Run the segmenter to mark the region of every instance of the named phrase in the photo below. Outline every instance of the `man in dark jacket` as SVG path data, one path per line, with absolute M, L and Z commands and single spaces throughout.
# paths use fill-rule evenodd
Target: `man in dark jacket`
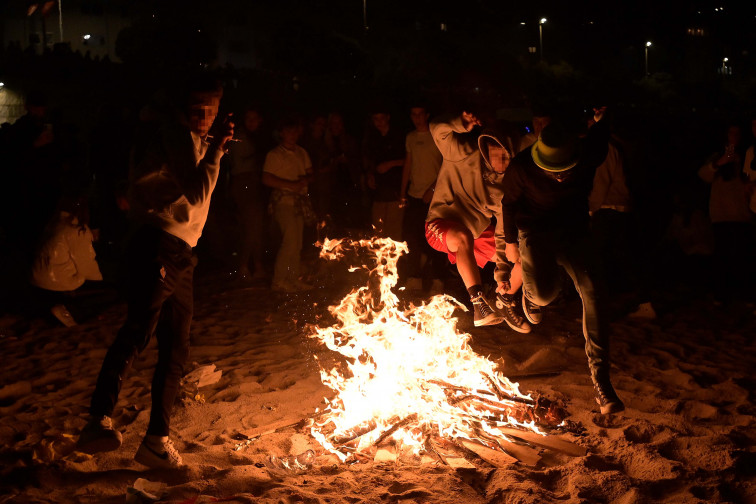
M 503 184 L 502 211 L 507 260 L 521 264 L 523 273 L 523 311 L 531 324 L 538 324 L 542 319 L 541 306 L 547 305 L 557 297 L 561 287 L 559 267 L 563 267 L 571 278 L 582 300 L 585 348 L 601 414 L 620 412 L 625 407 L 615 392 L 609 377 L 610 364 L 608 339 L 599 304 L 601 297 L 597 292 L 594 271 L 595 263 L 590 245 L 588 199 L 596 169 L 606 156 L 609 131 L 605 121 L 601 121 L 606 108 L 594 109 L 595 124 L 582 141 L 563 124 L 553 123 L 546 127 L 533 147 L 516 156 L 506 173 Z

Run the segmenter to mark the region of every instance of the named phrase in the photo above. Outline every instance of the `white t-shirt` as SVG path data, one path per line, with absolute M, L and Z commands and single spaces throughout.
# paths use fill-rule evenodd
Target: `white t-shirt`
M 441 166 L 443 158 L 434 141 L 431 132 L 411 131 L 406 138 L 406 151 L 411 154 L 411 163 L 409 179 L 408 195 L 415 198 L 422 198 L 429 187 L 434 184 Z
M 305 176 L 311 168 L 312 164 L 309 156 L 303 148 L 297 145 L 292 150 L 280 145 L 267 153 L 263 168 L 263 172 L 267 172 L 280 178 L 291 181 L 299 180 L 300 176 Z M 298 193 L 303 195 L 307 193 L 307 187 L 305 186 Z M 280 189 L 284 193 L 292 193 L 292 191 L 285 189 Z

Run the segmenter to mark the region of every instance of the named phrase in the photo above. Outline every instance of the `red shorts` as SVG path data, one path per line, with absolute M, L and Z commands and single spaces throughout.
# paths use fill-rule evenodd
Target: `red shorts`
M 425 233 L 426 239 L 430 246 L 436 250 L 446 253 L 451 264 L 456 264 L 456 253 L 448 250 L 446 243 L 446 235 L 449 229 L 454 226 L 459 226 L 459 224 L 453 221 L 442 219 L 437 219 L 425 223 Z M 495 254 L 496 250 L 495 244 L 494 225 L 489 225 L 479 237 L 475 238 L 474 243 L 474 253 L 477 265 L 482 268 L 490 261 Z

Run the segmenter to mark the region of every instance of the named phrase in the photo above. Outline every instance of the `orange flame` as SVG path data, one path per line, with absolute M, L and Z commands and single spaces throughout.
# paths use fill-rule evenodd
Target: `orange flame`
M 387 238 L 375 238 L 368 240 L 324 240 L 320 257 L 340 260 L 348 250 L 368 250 L 374 257 L 375 267 L 349 268 L 368 270 L 369 284 L 352 291 L 328 311 L 339 321 L 330 327 L 314 327 L 311 336 L 345 357 L 346 365 L 320 371 L 322 382 L 336 393 L 333 399 L 326 399 L 327 409 L 311 429 L 312 436 L 326 449 L 345 461 L 351 453 L 371 446 L 377 441 L 389 438 L 418 454 L 423 448 L 424 440 L 429 433 L 448 438 L 472 438 L 481 431 L 493 436 L 506 438 L 496 427 L 505 425 L 522 427 L 540 432 L 534 423 L 519 422 L 508 414 L 512 409 L 532 402 L 531 396 L 520 393 L 517 383 L 512 383 L 497 370 L 497 364 L 475 353 L 469 346 L 471 335 L 458 331 L 454 310 L 464 306 L 449 295 L 436 295 L 426 303 L 399 310 L 399 300 L 391 289 L 397 285 L 397 261 L 407 250 L 407 245 Z

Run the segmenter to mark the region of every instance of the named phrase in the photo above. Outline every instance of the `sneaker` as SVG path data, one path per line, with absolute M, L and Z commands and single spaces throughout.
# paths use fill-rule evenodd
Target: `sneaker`
M 477 327 L 482 326 L 499 324 L 504 321 L 504 317 L 496 312 L 496 311 L 489 303 L 489 302 L 481 292 L 476 296 L 471 298 L 471 302 L 473 303 L 474 317 L 474 325 Z
M 536 325 L 541 322 L 543 317 L 541 307 L 528 299 L 523 290 L 522 302 L 522 306 L 524 314 L 527 319 L 531 324 Z
M 496 308 L 504 317 L 504 321 L 514 330 L 521 333 L 527 333 L 531 332 L 531 327 L 526 320 L 515 311 L 516 302 L 513 295 L 507 295 L 497 294 L 495 304 Z
M 141 464 L 151 468 L 178 468 L 183 466 L 182 458 L 168 436 L 164 436 L 146 435 L 135 455 L 134 460 Z
M 58 304 L 51 307 L 50 311 L 64 326 L 69 327 L 73 327 L 77 325 L 77 323 L 73 317 L 64 305 Z
M 593 378 L 596 395 L 596 401 L 600 407 L 601 414 L 609 414 L 621 412 L 625 409 L 624 403 L 620 400 L 615 391 L 608 376 L 601 376 Z
M 122 445 L 122 437 L 121 433 L 114 429 L 112 423 L 112 419 L 108 416 L 102 416 L 100 417 L 92 417 L 82 430 L 76 445 L 77 450 L 85 453 L 92 454 L 116 450 Z

